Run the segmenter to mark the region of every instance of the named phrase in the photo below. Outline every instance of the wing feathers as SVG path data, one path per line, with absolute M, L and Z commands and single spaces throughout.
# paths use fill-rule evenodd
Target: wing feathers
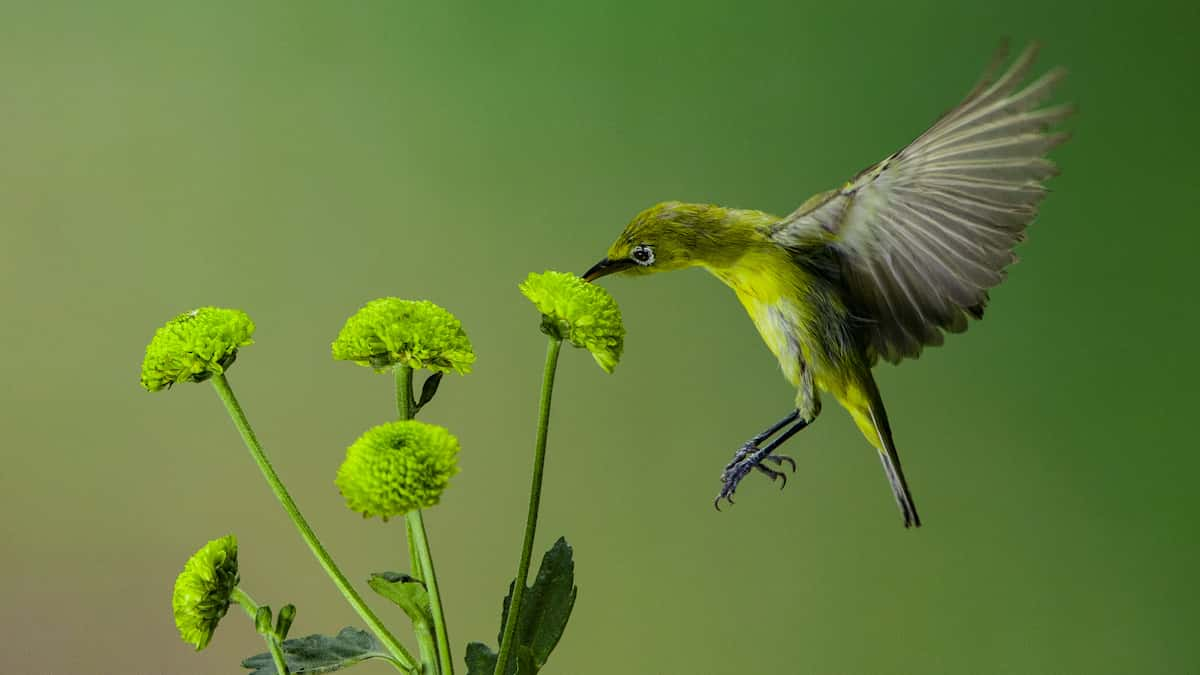
M 947 145 L 929 153 L 924 157 L 929 161 L 956 159 L 968 160 L 975 159 L 998 159 L 1035 158 L 1069 139 L 1069 134 L 1064 132 L 1050 135 L 1031 133 L 974 143 Z
M 1026 133 L 1040 133 L 1068 117 L 1076 111 L 1076 106 L 1067 104 L 1004 117 L 986 124 L 978 124 L 958 131 L 941 139 L 934 144 L 923 146 L 923 150 L 930 152 L 947 145 L 962 143 L 969 141 L 983 141 Z
M 995 120 L 1032 109 L 1047 98 L 1055 87 L 1066 75 L 1066 69 L 1057 69 L 1047 73 L 1025 89 L 1008 98 L 1002 99 L 988 105 L 975 107 L 965 110 L 954 111 L 933 128 L 922 138 L 946 137 L 956 131 L 968 127 L 984 126 Z
M 965 111 L 979 108 L 1005 96 L 1015 88 L 1025 77 L 1035 61 L 1041 46 L 1035 42 L 1029 45 L 1017 58 L 1004 75 L 976 99 L 961 107 Z
M 862 322 L 869 356 L 895 361 L 918 355 L 923 346 L 942 344 L 944 333 L 965 331 L 968 316 L 979 318 L 988 299 L 988 290 L 1003 281 L 1006 267 L 1016 260 L 1014 249 L 1047 193 L 1041 182 L 1057 174 L 1056 166 L 1043 155 L 1069 138 L 1069 134 L 1048 131 L 1076 111 L 1072 104 L 1039 108 L 1065 76 L 1065 69 L 1053 69 L 1022 88 L 1037 55 L 1036 44 L 1026 49 L 1002 75 L 992 80 L 1004 52 L 965 98 L 904 149 L 863 172 L 840 189 L 813 198 L 778 224 L 771 235 L 781 244 L 798 249 L 821 247 L 832 250 L 840 264 L 850 312 Z
M 927 180 L 936 180 L 941 177 L 972 178 L 1010 182 L 1019 182 L 1027 180 L 1038 182 L 1057 175 L 1058 171 L 1054 164 L 1042 158 L 1035 158 L 1031 160 L 1024 158 L 1015 159 L 963 160 L 944 160 L 931 163 L 924 167 L 927 172 Z

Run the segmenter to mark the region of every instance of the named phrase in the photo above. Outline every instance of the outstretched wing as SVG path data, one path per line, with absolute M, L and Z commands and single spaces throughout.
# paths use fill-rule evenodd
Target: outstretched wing
M 961 332 L 967 327 L 967 315 L 981 319 L 988 291 L 1005 277 L 1004 269 L 1017 259 L 1013 252 L 1046 192 L 1041 182 L 1057 173 L 1054 165 L 1042 155 L 1068 138 L 1067 133 L 1049 133 L 1048 128 L 1074 112 L 1074 106 L 1038 107 L 1066 74 L 1063 69 L 1053 69 L 1027 86 L 1021 87 L 1038 51 L 1035 44 L 1026 49 L 1000 78 L 991 80 L 1004 56 L 1003 46 L 980 83 L 958 104 L 907 147 L 862 172 L 841 188 L 814 197 L 779 223 L 771 236 L 782 245 L 804 249 L 817 245 L 832 247 L 849 294 L 850 310 L 865 321 L 870 355 L 894 362 L 918 355 L 924 345 L 941 345 L 944 331 Z

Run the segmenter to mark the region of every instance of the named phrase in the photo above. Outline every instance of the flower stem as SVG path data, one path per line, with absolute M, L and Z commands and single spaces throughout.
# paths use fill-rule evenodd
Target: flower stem
M 411 420 L 414 416 L 414 405 L 412 385 L 413 381 L 413 368 L 407 365 L 397 364 L 394 369 L 396 392 L 397 411 L 401 420 Z
M 415 538 L 412 532 L 413 525 L 411 520 L 405 517 L 406 536 L 406 540 L 408 544 L 410 563 L 410 569 L 414 575 L 419 575 L 421 567 L 421 559 L 415 544 Z
M 244 609 L 253 622 L 256 618 L 258 605 L 248 594 L 239 587 L 235 587 L 230 597 L 235 601 Z
M 532 548 L 535 536 L 540 502 L 546 446 L 553 389 L 557 363 L 562 341 L 552 337 L 548 344 L 541 391 L 537 432 L 535 446 L 534 467 L 531 485 L 528 511 L 520 560 L 496 664 L 495 675 L 505 675 L 508 661 L 512 652 L 515 632 L 529 570 Z
M 426 534 L 422 514 L 418 508 L 405 514 L 408 543 L 414 573 L 418 574 L 423 582 L 430 600 L 430 608 L 437 638 L 438 672 L 444 675 L 453 675 L 453 666 L 447 628 L 430 547 Z M 396 382 L 397 411 L 401 420 L 411 420 L 415 413 L 412 389 L 413 369 L 405 365 L 397 365 L 394 370 Z
M 420 572 L 430 599 L 430 607 L 436 633 L 440 672 L 444 675 L 453 675 L 453 666 L 447 629 L 429 543 L 426 534 L 421 510 L 414 510 L 406 514 L 406 519 L 411 525 L 410 533 L 419 556 L 421 568 Z
M 434 674 L 438 672 L 437 665 L 438 661 L 436 643 L 433 636 L 433 627 L 427 622 L 413 620 L 413 627 L 418 643 L 423 673 Z M 412 532 L 412 521 L 406 517 L 405 521 L 410 560 L 410 567 L 415 575 L 421 575 L 421 558 L 415 544 L 415 538 Z M 419 580 L 424 586 L 423 581 Z
M 224 374 L 217 374 L 211 379 L 215 388 L 254 459 L 279 502 L 322 567 L 352 607 L 383 643 L 394 658 L 398 668 L 411 671 L 417 666 L 410 653 L 387 629 L 348 581 L 304 518 L 272 466 L 256 437 Z
M 417 638 L 421 656 L 422 658 L 421 673 L 428 675 L 435 675 L 438 673 L 437 666 L 437 648 L 433 634 L 432 626 L 425 622 L 414 622 L 414 632 Z
M 278 675 L 290 675 L 282 651 L 279 637 L 273 633 L 263 635 Z M 231 597 L 247 612 L 252 621 L 256 621 L 259 607 L 251 597 L 239 587 L 235 587 Z

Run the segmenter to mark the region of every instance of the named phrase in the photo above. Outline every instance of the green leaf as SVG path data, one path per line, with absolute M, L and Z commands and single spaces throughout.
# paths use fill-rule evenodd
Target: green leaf
M 472 642 L 467 645 L 465 660 L 468 670 L 467 675 L 493 675 L 496 667 L 498 655 L 485 644 L 478 642 Z
M 571 547 L 561 536 L 544 556 L 533 585 L 525 591 L 522 602 L 521 614 L 518 618 L 515 647 L 528 646 L 538 670 L 543 666 L 562 635 L 574 605 L 578 588 L 574 586 L 574 566 Z M 502 623 L 506 620 L 511 597 L 511 588 L 509 595 L 505 598 Z
M 535 657 L 530 647 L 523 645 L 517 645 L 515 651 L 515 659 L 517 666 L 516 671 L 516 675 L 535 675 L 539 669 L 539 665 L 535 663 Z
M 574 584 L 574 568 L 572 549 L 561 536 L 544 556 L 533 585 L 525 590 L 514 636 L 513 655 L 507 666 L 505 675 L 533 675 L 545 665 L 550 654 L 561 638 L 576 599 L 577 588 Z M 494 671 L 498 657 L 485 644 L 475 642 L 467 646 L 468 675 L 485 675 Z M 512 583 L 503 603 L 500 640 L 507 620 L 513 588 Z
M 414 624 L 432 625 L 432 617 L 428 594 L 424 585 L 420 580 L 406 574 L 393 572 L 373 573 L 368 581 L 368 585 L 380 595 L 394 603 L 401 608 Z
M 414 411 L 414 415 L 433 399 L 437 392 L 441 381 L 442 381 L 444 373 L 439 371 L 433 373 L 424 381 L 421 392 Z
M 465 658 L 468 668 L 467 675 L 493 675 L 497 664 L 498 655 L 483 643 L 473 642 L 468 644 Z M 514 651 L 514 659 L 508 664 L 507 672 L 515 675 L 535 675 L 538 671 L 533 654 L 529 647 L 525 645 L 518 645 Z
M 293 675 L 332 672 L 372 658 L 391 658 L 383 646 L 368 632 L 351 627 L 345 627 L 334 637 L 316 634 L 281 642 L 286 665 Z M 261 653 L 243 660 L 242 666 L 253 671 L 248 675 L 270 675 L 277 672 L 269 653 Z

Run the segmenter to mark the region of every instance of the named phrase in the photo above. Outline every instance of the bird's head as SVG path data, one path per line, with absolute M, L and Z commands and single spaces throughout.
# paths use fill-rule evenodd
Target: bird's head
M 739 252 L 741 248 L 729 245 L 736 220 L 731 218 L 731 210 L 707 204 L 687 204 L 679 202 L 663 202 L 641 212 L 630 222 L 609 249 L 606 256 L 583 275 L 588 282 L 614 273 L 635 274 L 641 275 L 680 269 L 696 265 L 716 265 L 726 258 Z

